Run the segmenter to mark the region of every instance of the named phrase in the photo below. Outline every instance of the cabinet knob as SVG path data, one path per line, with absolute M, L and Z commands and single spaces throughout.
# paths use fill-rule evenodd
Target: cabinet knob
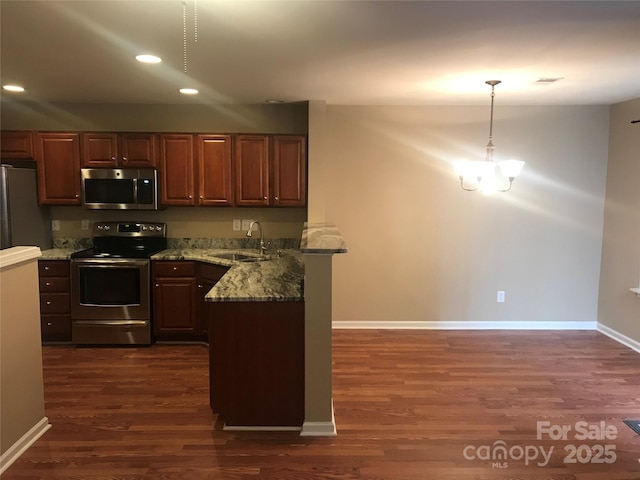
M 46 301 L 46 305 L 51 305 L 51 301 Z
M 267 200 L 267 197 L 265 196 L 264 195 L 263 200 Z
M 194 197 L 191 195 L 189 195 L 188 198 L 191 199 Z
M 76 199 L 79 198 L 79 194 L 75 194 L 75 196 L 74 196 Z
M 276 196 L 273 198 L 277 201 L 280 199 L 278 198 L 280 197 Z
M 114 156 L 112 156 L 111 159 L 112 161 L 116 161 L 116 157 Z
M 155 287 L 159 287 L 159 284 L 157 283 L 156 282 Z
M 127 162 L 128 160 L 129 159 L 125 156 L 123 156 L 122 159 L 122 161 Z
M 199 198 L 200 198 L 201 200 L 205 198 L 201 195 Z
M 51 286 L 51 283 L 49 282 L 45 282 L 46 287 L 47 286 Z
M 203 285 L 202 284 L 198 284 L 197 287 L 199 288 L 203 288 Z
M 52 325 L 52 323 L 51 322 L 47 322 L 47 326 L 51 327 Z
M 179 270 L 178 269 L 178 267 L 174 266 L 173 269 L 175 271 Z
M 51 268 L 49 266 L 45 266 L 44 269 L 46 271 L 47 271 Z

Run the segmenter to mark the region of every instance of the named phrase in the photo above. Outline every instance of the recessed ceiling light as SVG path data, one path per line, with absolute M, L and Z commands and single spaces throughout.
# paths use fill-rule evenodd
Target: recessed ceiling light
M 284 100 L 278 99 L 269 99 L 265 100 L 265 103 L 270 104 L 278 104 L 285 103 Z
M 143 63 L 159 63 L 162 61 L 160 57 L 154 55 L 146 54 L 136 55 L 136 60 Z
M 16 85 L 4 85 L 3 88 L 5 90 L 13 92 L 24 92 L 25 89 L 23 87 Z
M 178 90 L 180 91 L 179 92 L 186 95 L 194 95 L 199 93 L 200 92 L 196 89 L 190 88 L 182 88 Z

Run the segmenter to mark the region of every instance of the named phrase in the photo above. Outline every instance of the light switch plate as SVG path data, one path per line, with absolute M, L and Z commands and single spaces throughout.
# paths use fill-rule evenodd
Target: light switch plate
M 505 291 L 497 291 L 497 295 L 496 300 L 498 303 L 502 303 L 505 302 Z
M 87 219 L 83 219 L 81 222 L 81 230 L 89 230 L 89 220 Z

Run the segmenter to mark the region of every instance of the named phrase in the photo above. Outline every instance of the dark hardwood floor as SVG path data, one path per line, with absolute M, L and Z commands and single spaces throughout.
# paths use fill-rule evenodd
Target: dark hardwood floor
M 195 345 L 158 345 L 148 348 L 77 348 L 62 346 L 44 346 L 45 411 L 53 427 L 4 473 L 3 480 L 136 480 L 143 479 L 330 480 L 509 480 L 619 480 L 640 479 L 640 436 L 622 423 L 624 419 L 640 420 L 640 355 L 596 332 L 412 331 L 338 330 L 334 332 L 334 403 L 338 437 L 309 439 L 292 432 L 225 432 L 209 408 L 207 347 Z M 552 440 L 547 433 L 570 427 L 565 439 Z M 580 439 L 583 429 L 598 437 L 606 429 L 610 438 Z M 541 438 L 537 438 L 537 422 L 548 422 Z M 486 458 L 506 450 L 504 460 Z

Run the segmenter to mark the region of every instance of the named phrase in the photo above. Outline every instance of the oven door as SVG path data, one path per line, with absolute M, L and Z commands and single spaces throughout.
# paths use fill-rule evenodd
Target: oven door
M 148 259 L 92 259 L 71 259 L 71 303 L 72 337 L 73 343 L 111 344 L 128 343 L 145 344 L 150 343 L 150 293 L 149 289 L 150 263 Z

